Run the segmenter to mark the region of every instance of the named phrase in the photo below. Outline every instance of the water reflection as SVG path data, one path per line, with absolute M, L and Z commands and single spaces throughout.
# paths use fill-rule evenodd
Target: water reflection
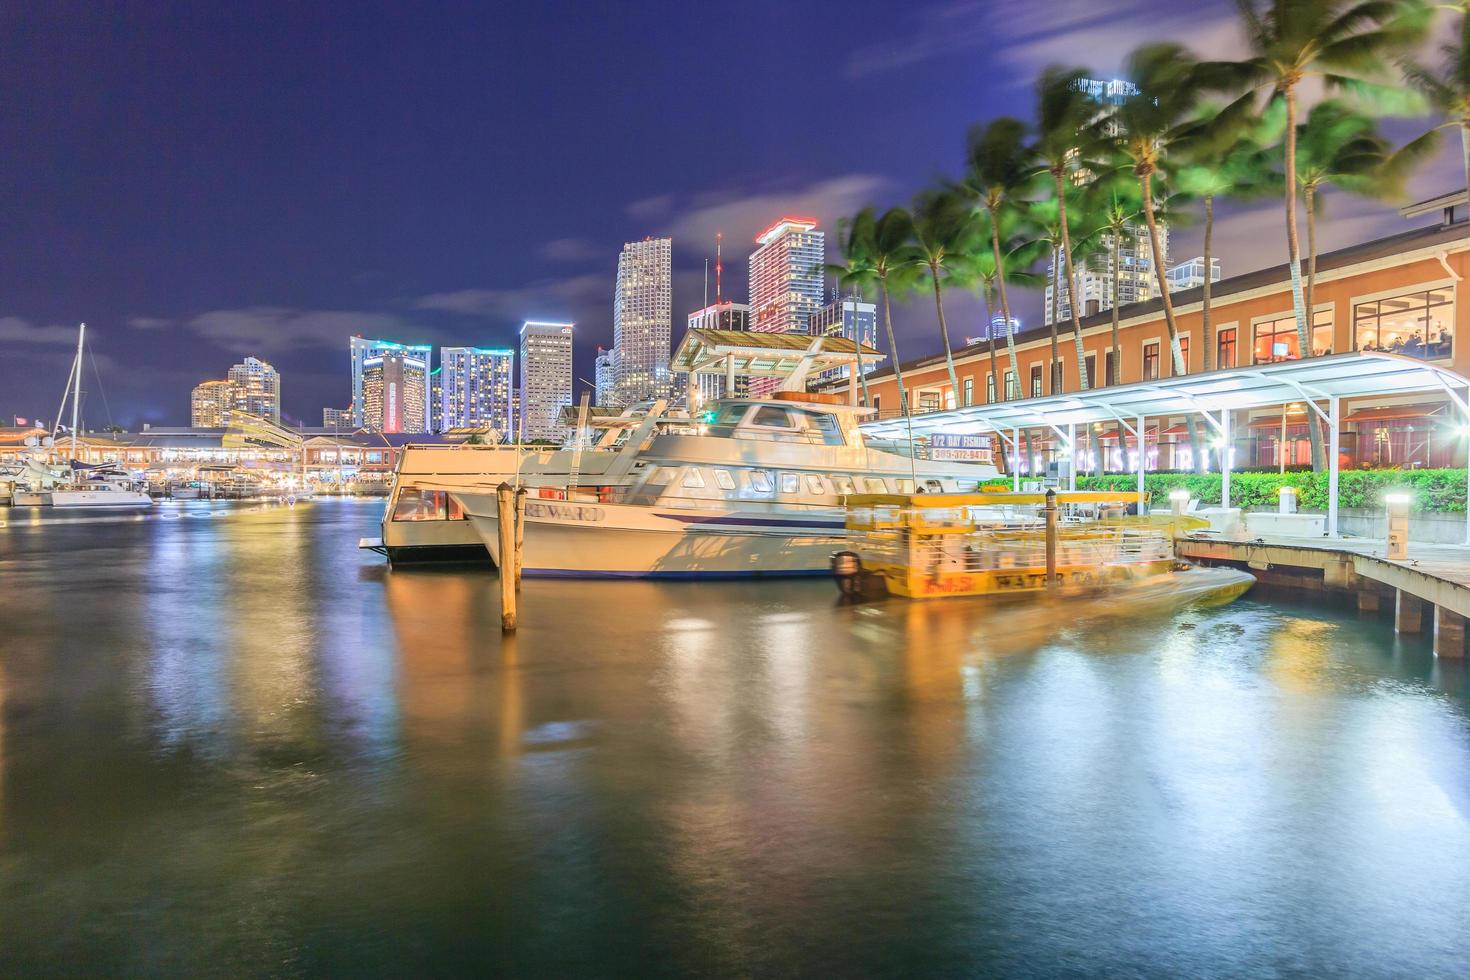
M 1459 897 L 1470 893 L 1470 720 L 1462 668 L 1434 661 L 1424 640 L 1395 640 L 1386 623 L 1252 599 L 1226 608 L 1124 620 L 1078 603 L 1022 610 L 962 601 L 839 606 L 828 582 L 712 586 L 527 581 L 517 636 L 502 637 L 492 572 L 385 569 L 353 547 L 376 519 L 377 505 L 330 501 L 169 521 L 7 528 L 0 536 L 0 618 L 6 625 L 0 682 L 0 972 L 431 973 L 488 963 L 505 973 L 1007 973 L 1130 970 L 1151 974 L 1352 973 L 1433 975 L 1458 969 L 1465 951 Z

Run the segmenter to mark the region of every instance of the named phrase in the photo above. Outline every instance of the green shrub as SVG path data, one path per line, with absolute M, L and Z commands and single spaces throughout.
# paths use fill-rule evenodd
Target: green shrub
M 1422 469 L 1418 470 L 1347 470 L 1339 474 L 1339 505 L 1344 508 L 1383 509 L 1385 493 L 1405 492 L 1413 496 L 1412 511 L 1464 513 L 1466 509 L 1466 471 L 1462 469 Z M 1282 473 L 1272 472 L 1231 472 L 1231 505 L 1240 508 L 1276 507 L 1281 486 L 1297 487 L 1300 506 L 1307 510 L 1327 510 L 1328 474 L 1303 471 Z M 1145 487 L 1157 505 L 1166 502 L 1170 491 L 1183 487 L 1206 505 L 1218 505 L 1221 495 L 1220 473 L 1153 473 L 1145 476 Z M 1128 491 L 1136 489 L 1136 474 L 1111 474 L 1078 478 L 1078 489 Z

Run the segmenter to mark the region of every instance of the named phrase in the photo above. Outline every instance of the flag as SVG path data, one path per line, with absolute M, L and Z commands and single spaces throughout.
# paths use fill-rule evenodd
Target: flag
M 29 424 L 28 420 L 22 417 L 16 416 L 15 419 L 15 424 L 17 427 L 26 426 Z

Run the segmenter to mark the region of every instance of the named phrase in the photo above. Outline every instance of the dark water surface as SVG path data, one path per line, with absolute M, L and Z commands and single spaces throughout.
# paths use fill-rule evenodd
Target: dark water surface
M 808 976 L 979 974 L 1464 976 L 1470 968 L 1470 709 L 1464 669 L 1356 614 L 1252 599 L 1163 621 L 1082 620 L 1082 607 L 1021 619 L 961 600 L 839 608 L 831 583 L 665 584 L 526 581 L 518 637 L 502 641 L 492 573 L 386 570 L 355 541 L 376 531 L 378 502 L 330 501 L 263 508 L 204 504 L 156 508 L 149 516 L 34 524 L 35 513 L 0 513 L 0 714 L 0 975 L 61 974 L 803 974 Z

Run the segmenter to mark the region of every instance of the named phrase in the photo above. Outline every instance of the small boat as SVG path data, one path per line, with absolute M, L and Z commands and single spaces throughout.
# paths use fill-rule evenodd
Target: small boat
M 43 494 L 44 502 L 59 508 L 119 508 L 151 506 L 153 502 L 150 496 L 123 483 L 104 480 L 93 480 L 80 483 L 66 484 Z

